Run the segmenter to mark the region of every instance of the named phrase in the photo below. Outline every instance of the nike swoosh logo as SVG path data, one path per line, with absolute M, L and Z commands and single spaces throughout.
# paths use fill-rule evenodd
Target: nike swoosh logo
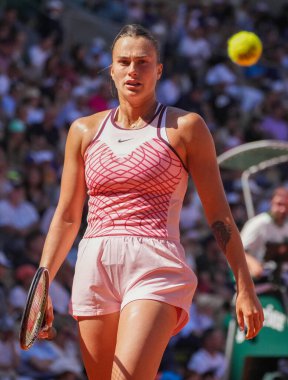
M 127 141 L 132 140 L 132 138 L 128 138 L 130 139 L 118 139 L 118 143 L 126 142 Z

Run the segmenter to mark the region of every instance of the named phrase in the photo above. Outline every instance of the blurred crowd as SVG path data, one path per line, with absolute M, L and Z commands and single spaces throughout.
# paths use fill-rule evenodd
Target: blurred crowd
M 39 262 L 46 233 L 57 203 L 66 136 L 71 122 L 79 117 L 117 106 L 117 100 L 109 75 L 109 66 L 111 62 L 109 43 L 100 35 L 91 36 L 91 41 L 66 44 L 63 17 L 67 4 L 60 0 L 39 1 L 37 5 L 31 0 L 32 7 L 20 8 L 19 2 L 8 2 L 0 10 L 0 379 L 58 379 L 69 380 L 86 379 L 79 352 L 75 322 L 69 315 L 69 299 L 79 237 L 51 286 L 51 295 L 55 310 L 55 326 L 59 332 L 55 341 L 39 341 L 28 351 L 20 351 L 18 343 L 18 329 L 29 286 Z M 198 113 L 205 119 L 214 139 L 218 155 L 243 143 L 266 139 L 288 141 L 288 4 L 284 5 L 277 11 L 264 2 L 217 0 L 194 1 L 136 0 L 74 0 L 70 4 L 116 25 L 139 23 L 151 30 L 160 42 L 164 73 L 158 85 L 158 101 Z M 191 321 L 170 343 L 165 353 L 159 373 L 159 380 L 221 380 L 227 366 L 224 350 L 234 285 L 231 273 L 206 223 L 198 196 L 190 182 L 181 214 L 181 237 L 189 263 L 198 275 L 199 285 L 191 310 Z M 227 39 L 238 30 L 256 31 L 263 43 L 263 55 L 256 65 L 246 68 L 237 66 L 226 57 Z M 288 186 L 288 179 L 286 165 L 280 165 L 254 177 L 250 181 L 256 212 L 267 210 L 271 192 L 276 185 Z M 247 219 L 239 173 L 222 172 L 225 189 L 237 224 L 240 229 Z M 86 225 L 84 213 L 80 236 Z

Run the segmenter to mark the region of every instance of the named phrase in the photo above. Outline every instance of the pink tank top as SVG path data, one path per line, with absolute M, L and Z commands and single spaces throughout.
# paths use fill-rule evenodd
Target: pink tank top
M 155 114 L 151 121 L 140 129 L 125 129 L 117 126 L 114 120 L 117 109 L 113 109 L 104 120 L 97 133 L 85 152 L 85 175 L 89 198 L 88 205 L 87 228 L 83 238 L 89 238 L 103 236 L 127 235 L 153 237 L 166 239 L 179 240 L 179 220 L 183 199 L 187 188 L 188 174 L 180 158 L 168 141 L 165 125 L 166 115 L 166 107 L 159 104 Z

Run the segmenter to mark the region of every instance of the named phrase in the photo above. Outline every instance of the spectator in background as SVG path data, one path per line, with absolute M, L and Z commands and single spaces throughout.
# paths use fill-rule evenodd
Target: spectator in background
M 0 324 L 0 380 L 13 380 L 17 378 L 17 371 L 19 366 L 20 360 L 20 350 L 18 340 L 16 334 L 14 321 L 10 318 L 6 317 Z
M 86 116 L 89 114 L 88 99 L 88 93 L 85 87 L 80 86 L 73 88 L 73 89 L 71 94 L 72 98 L 67 100 L 59 110 L 58 116 L 61 120 L 62 125 L 66 127 L 77 118 L 80 117 Z
M 25 104 L 26 108 L 27 115 L 26 116 L 26 122 L 29 126 L 42 123 L 44 118 L 43 98 L 39 89 L 35 87 L 30 87 L 32 88 L 27 88 L 25 89 L 25 93 L 23 99 L 23 103 Z
M 9 269 L 12 267 L 11 263 L 3 251 L 0 251 L 0 306 L 1 304 L 0 311 L 0 324 L 7 318 L 8 314 L 8 297 L 9 291 L 6 283 L 7 279 L 7 269 Z
M 236 74 L 233 69 L 233 66 L 231 66 L 230 62 L 225 56 L 219 56 L 215 55 L 217 56 L 209 60 L 209 65 L 207 69 L 207 72 L 205 76 L 205 81 L 206 85 L 211 86 L 216 86 L 220 84 L 224 84 L 228 86 L 229 89 L 232 85 L 236 85 L 238 79 Z
M 20 362 L 19 371 L 20 375 L 26 377 L 34 379 L 45 379 L 78 380 L 82 380 L 82 366 L 78 358 L 73 356 L 69 356 L 63 349 L 54 342 L 45 340 L 37 340 L 29 350 L 22 350 L 20 354 Z M 64 335 L 60 330 L 60 335 L 58 339 L 62 339 L 62 345 L 66 342 L 66 338 L 64 341 Z
M 9 92 L 11 83 L 8 75 L 7 71 L 2 68 L 0 64 L 0 95 L 1 97 L 7 95 Z M 1 53 L 1 41 L 0 43 L 0 55 Z M 0 27 L 0 34 L 1 32 L 1 25 Z
M 14 118 L 9 122 L 8 127 L 7 135 L 5 141 L 5 145 L 6 155 L 10 166 L 17 170 L 21 171 L 28 149 L 28 145 L 26 139 L 26 133 L 27 125 L 23 119 L 26 118 L 22 113 L 25 113 L 25 107 L 20 106 L 17 112 L 21 113 L 21 117 Z
M 284 106 L 281 101 L 275 101 L 271 106 L 271 110 L 269 114 L 266 115 L 263 119 L 260 127 L 264 134 L 265 138 L 272 139 L 288 141 L 288 125 L 287 118 L 288 114 L 287 110 Z
M 265 139 L 265 133 L 262 129 L 262 125 L 261 127 L 262 122 L 261 118 L 256 116 L 253 116 L 247 120 L 244 126 L 244 132 L 243 130 L 244 136 L 244 141 L 246 142 L 250 142 Z
M 89 106 L 89 110 L 94 113 L 103 111 L 111 106 L 109 102 L 110 98 L 110 89 L 108 84 L 106 83 L 101 83 L 98 90 L 90 95 L 88 97 L 87 105 Z
M 186 78 L 186 86 L 190 87 L 189 86 L 187 78 L 183 77 L 184 76 L 177 73 L 174 73 L 174 74 L 165 79 L 164 79 L 159 83 L 157 91 L 157 95 L 160 101 L 164 104 L 170 105 L 173 106 L 179 101 L 181 96 L 184 91 L 185 85 L 184 87 L 185 80 Z
M 13 263 L 14 268 L 17 268 L 21 266 L 26 264 L 34 266 L 36 268 L 38 267 L 39 259 L 40 259 L 44 244 L 45 236 L 40 230 L 37 229 L 30 232 L 25 238 L 25 245 L 23 251 L 21 255 L 15 255 L 12 257 Z
M 217 380 L 223 380 L 227 367 L 227 360 L 223 352 L 225 341 L 222 329 L 212 328 L 205 331 L 202 337 L 202 341 L 201 348 L 194 353 L 191 357 L 188 363 L 187 367 L 190 372 L 195 374 L 201 375 L 202 379 Z
M 203 233 L 207 233 L 206 224 L 204 228 L 204 221 L 203 223 L 204 216 L 203 211 L 201 206 L 201 202 L 197 193 L 196 190 L 190 189 L 186 192 L 184 197 L 183 204 L 181 211 L 180 218 L 180 226 L 182 237 L 186 235 L 193 236 L 198 239 L 203 237 Z
M 6 121 L 7 120 L 12 120 L 16 114 L 17 108 L 17 107 L 21 101 L 23 94 L 24 87 L 21 83 L 16 80 L 12 83 L 10 87 L 9 92 L 2 96 L 0 100 L 0 105 L 2 106 L 3 110 L 3 115 Z
M 223 301 L 231 299 L 234 293 L 234 289 L 232 285 L 229 273 L 229 268 L 225 263 L 225 259 L 222 254 L 214 238 L 210 235 L 205 238 L 202 242 L 202 246 L 203 250 L 201 255 L 196 258 L 197 273 L 199 274 L 199 283 L 198 288 L 199 292 L 213 294 L 219 296 Z
M 48 59 L 48 58 L 52 56 L 54 41 L 54 37 L 50 35 L 46 36 L 41 37 L 40 41 L 35 43 L 34 45 L 30 46 L 28 50 L 29 64 L 34 71 L 34 75 L 38 76 L 40 79 L 44 69 L 45 65 Z
M 211 56 L 211 49 L 210 44 L 205 34 L 204 29 L 199 20 L 193 17 L 190 21 L 187 27 L 184 37 L 180 41 L 178 51 L 179 55 L 184 59 L 186 63 L 191 69 L 195 69 L 200 70 L 200 74 Z
M 25 173 L 25 178 L 24 183 L 26 194 L 27 200 L 33 204 L 36 208 L 40 217 L 43 214 L 49 205 L 49 199 L 45 187 L 45 172 L 41 165 L 32 164 L 27 166 Z
M 8 195 L 12 188 L 12 186 L 7 177 L 8 177 L 8 164 L 4 149 L 0 146 L 0 200 L 4 198 Z
M 212 300 L 212 297 L 207 296 L 203 296 L 198 292 L 196 292 L 194 301 L 190 308 L 189 317 L 190 317 L 189 321 L 185 327 L 181 330 L 179 334 L 172 339 L 171 343 L 177 353 L 180 353 L 182 360 L 182 364 L 186 369 L 186 365 L 192 354 L 200 348 L 201 344 L 201 338 L 206 330 L 213 328 L 215 325 L 216 307 L 214 306 L 217 301 L 216 298 Z M 218 303 L 217 310 L 221 309 L 220 308 Z
M 205 101 L 204 91 L 202 87 L 198 86 L 193 87 L 189 89 L 182 94 L 181 95 L 179 99 L 175 105 L 177 107 L 186 109 L 191 112 L 195 112 L 199 114 L 204 118 L 205 114 L 203 104 Z
M 239 106 L 238 99 L 233 95 L 230 94 L 227 90 L 227 84 L 224 82 L 219 82 L 211 87 L 209 93 L 207 101 L 212 109 L 213 115 L 216 121 L 218 129 L 224 126 L 232 112 L 236 113 Z M 225 138 L 223 141 L 225 142 Z
M 11 182 L 12 188 L 6 199 L 0 200 L 0 233 L 4 243 L 3 243 L 9 253 L 18 254 L 22 251 L 24 244 L 25 237 L 32 231 L 37 228 L 37 226 L 40 220 L 39 215 L 35 206 L 27 200 L 23 182 L 20 180 Z
M 53 341 L 47 341 L 37 340 L 34 344 L 28 351 L 21 351 L 20 356 L 20 374 L 29 378 L 45 379 L 78 380 L 85 379 L 84 375 L 83 366 L 81 361 L 77 336 L 76 322 L 68 315 L 61 315 L 55 314 L 55 327 L 57 330 L 57 334 Z
M 262 276 L 264 272 L 263 266 L 265 259 L 265 254 L 268 253 L 269 246 L 266 244 L 274 244 L 275 253 L 274 260 L 276 260 L 278 255 L 288 256 L 288 188 L 280 187 L 274 190 L 269 211 L 260 213 L 247 221 L 243 227 L 241 232 L 241 236 L 245 251 L 248 265 L 250 272 L 253 277 L 258 278 Z
M 46 1 L 42 11 L 40 12 L 37 24 L 37 30 L 41 38 L 45 38 L 51 36 L 53 36 L 54 41 L 56 46 L 61 46 L 64 38 L 63 19 L 62 17 L 64 9 L 64 3 L 60 0 L 50 0 Z
M 36 272 L 35 266 L 28 264 L 24 264 L 20 266 L 15 270 L 15 284 L 11 288 L 9 292 L 9 299 L 8 297 L 10 309 L 14 320 L 20 320 L 20 316 L 21 316 L 25 306 L 29 289 L 33 278 Z
M 76 43 L 72 45 L 70 49 L 69 54 L 74 69 L 80 76 L 85 75 L 88 69 L 87 60 L 87 48 L 85 44 L 81 43 Z
M 241 123 L 241 119 L 239 113 L 229 112 L 227 116 L 223 122 L 223 126 L 218 128 L 213 132 L 215 141 L 218 142 L 218 148 L 221 143 L 221 152 L 222 150 L 226 151 L 235 147 L 242 144 L 244 139 L 243 138 L 243 133 Z
M 88 68 L 94 68 L 98 69 L 98 74 L 100 69 L 107 69 L 111 63 L 111 57 L 109 53 L 107 51 L 107 44 L 105 40 L 103 38 L 99 37 L 95 37 L 92 41 L 91 46 L 86 57 Z

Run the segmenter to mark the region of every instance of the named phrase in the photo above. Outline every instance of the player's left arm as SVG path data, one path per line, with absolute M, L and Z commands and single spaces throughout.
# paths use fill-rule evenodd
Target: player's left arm
M 237 302 L 236 309 L 239 326 L 243 329 L 245 323 L 248 329 L 246 337 L 253 338 L 259 331 L 263 323 L 263 313 L 262 308 L 256 296 L 253 282 L 249 273 L 246 261 L 243 247 L 238 229 L 234 221 L 225 193 L 223 186 L 217 161 L 216 152 L 212 136 L 207 126 L 202 118 L 196 114 L 187 114 L 181 118 L 182 130 L 182 137 L 186 153 L 186 165 L 191 175 L 202 203 L 207 220 L 218 244 L 225 255 L 230 265 L 235 277 L 237 288 Z

